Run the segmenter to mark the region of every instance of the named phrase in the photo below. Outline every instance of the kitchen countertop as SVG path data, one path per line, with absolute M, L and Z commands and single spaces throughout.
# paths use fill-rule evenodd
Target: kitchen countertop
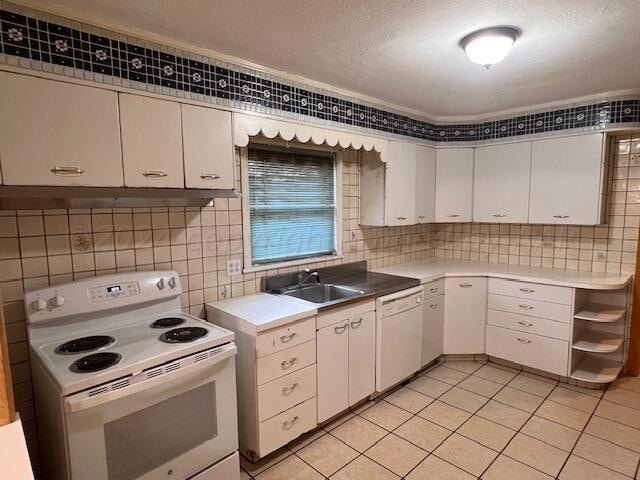
M 418 261 L 386 267 L 374 268 L 373 272 L 403 276 L 420 280 L 422 284 L 446 277 L 476 276 L 481 277 L 491 277 L 578 288 L 601 290 L 613 290 L 625 287 L 632 280 L 633 275 L 624 273 L 618 274 L 557 269 L 503 264 L 498 264 L 439 258 L 432 258 Z

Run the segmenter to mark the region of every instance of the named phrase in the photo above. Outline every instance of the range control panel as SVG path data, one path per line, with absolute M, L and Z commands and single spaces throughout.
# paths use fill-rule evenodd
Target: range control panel
M 88 292 L 91 302 L 96 302 L 108 300 L 115 298 L 134 296 L 140 294 L 140 287 L 138 282 L 128 282 L 126 283 L 116 284 L 90 288 Z

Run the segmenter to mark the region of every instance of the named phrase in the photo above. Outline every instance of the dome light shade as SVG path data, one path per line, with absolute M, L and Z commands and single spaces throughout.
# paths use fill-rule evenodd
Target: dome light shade
M 469 34 L 462 38 L 460 45 L 471 61 L 483 66 L 488 69 L 492 65 L 504 59 L 520 34 L 519 30 L 512 27 L 494 27 L 476 31 Z

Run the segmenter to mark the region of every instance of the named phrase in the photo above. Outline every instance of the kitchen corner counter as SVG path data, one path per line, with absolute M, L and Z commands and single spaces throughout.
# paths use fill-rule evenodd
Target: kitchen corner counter
M 422 284 L 446 277 L 488 277 L 499 278 L 552 285 L 598 290 L 613 290 L 623 288 L 631 282 L 633 275 L 624 273 L 618 274 L 599 272 L 592 272 L 513 265 L 466 261 L 462 260 L 438 258 L 432 258 L 424 260 L 391 266 L 371 269 L 375 272 L 419 279 Z
M 293 301 L 285 297 L 266 293 L 258 293 L 205 304 L 208 310 L 215 309 L 242 320 L 251 326 L 256 333 L 311 316 L 316 315 L 318 308 L 299 302 Z

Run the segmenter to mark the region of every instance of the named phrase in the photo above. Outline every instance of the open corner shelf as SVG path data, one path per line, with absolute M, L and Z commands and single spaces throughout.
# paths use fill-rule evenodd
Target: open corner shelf
M 587 352 L 604 353 L 612 353 L 618 351 L 622 346 L 624 341 L 623 337 L 608 332 L 604 332 L 593 330 L 584 330 L 574 342 L 572 347 L 573 349 Z
M 571 378 L 582 381 L 596 383 L 609 383 L 614 381 L 618 376 L 622 368 L 622 363 L 602 358 L 585 355 L 578 363 L 571 374 Z
M 623 318 L 626 313 L 626 309 L 621 307 L 602 304 L 589 304 L 584 307 L 574 315 L 575 318 L 590 321 L 604 323 L 613 323 Z

